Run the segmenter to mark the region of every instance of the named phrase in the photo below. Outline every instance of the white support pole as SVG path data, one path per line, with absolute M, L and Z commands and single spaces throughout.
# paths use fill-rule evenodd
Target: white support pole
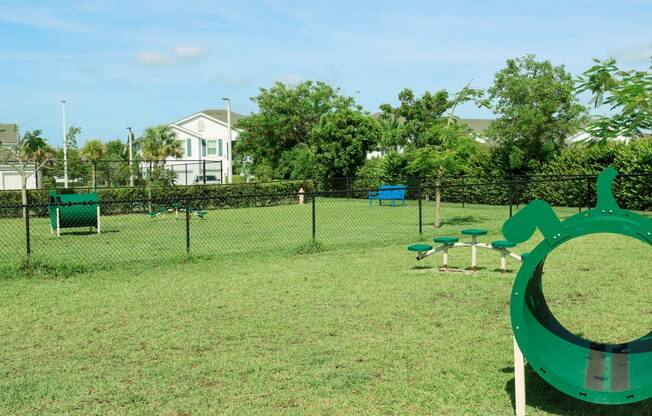
M 56 210 L 56 220 L 57 236 L 60 236 L 60 210 L 58 207 Z
M 130 183 L 130 187 L 134 186 L 133 164 L 133 145 L 132 138 L 133 140 L 133 135 L 131 127 L 127 127 L 128 133 L 128 153 L 129 161 Z
M 475 236 L 472 236 L 472 240 L 471 261 L 471 268 L 474 272 L 475 271 L 477 266 L 477 246 L 476 248 L 477 240 L 477 236 L 473 235 Z
M 515 382 L 514 386 L 515 392 L 515 410 L 516 416 L 526 416 L 526 397 L 525 374 L 524 358 L 515 337 L 513 338 L 514 352 L 514 375 Z
M 500 266 L 500 270 L 501 272 L 505 272 L 506 270 L 506 261 L 507 251 L 505 250 L 501 250 Z
M 227 107 L 227 145 L 226 143 L 227 174 L 226 178 L 228 183 L 232 183 L 232 176 L 233 172 L 232 165 L 233 161 L 232 146 L 232 136 L 231 113 L 231 99 L 226 97 L 222 100 L 226 101 Z M 221 168 L 224 169 L 224 167 Z
M 68 189 L 68 171 L 67 148 L 66 113 L 66 99 L 61 99 L 62 107 L 62 124 L 63 146 L 64 170 L 64 188 Z
M 100 207 L 98 204 L 97 209 L 97 234 L 99 234 L 101 233 L 101 229 L 100 212 Z
M 442 267 L 444 268 L 448 268 L 448 247 L 446 246 L 442 249 L 443 257 L 443 262 Z

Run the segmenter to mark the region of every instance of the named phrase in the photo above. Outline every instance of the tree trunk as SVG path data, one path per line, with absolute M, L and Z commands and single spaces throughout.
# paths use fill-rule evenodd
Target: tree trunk
M 437 228 L 441 227 L 441 182 L 443 174 L 442 170 L 438 170 L 436 178 L 435 187 L 435 208 L 434 227 Z
M 21 174 L 21 191 L 23 210 L 23 219 L 26 223 L 27 217 L 27 202 L 28 204 L 27 196 L 28 198 L 27 191 L 27 177 L 25 174 Z
M 92 185 L 94 192 L 96 189 L 96 165 L 94 162 L 92 165 Z

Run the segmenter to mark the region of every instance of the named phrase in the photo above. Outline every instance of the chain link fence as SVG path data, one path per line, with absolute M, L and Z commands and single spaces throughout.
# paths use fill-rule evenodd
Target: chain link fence
M 234 195 L 174 196 L 159 193 L 155 198 L 142 196 L 102 200 L 76 193 L 72 199 L 51 197 L 47 203 L 28 200 L 28 204 L 0 205 L 0 233 L 4 249 L 0 265 L 0 276 L 11 276 L 32 269 L 61 275 L 120 267 L 138 269 L 189 259 L 247 257 L 303 253 L 335 248 L 368 248 L 430 240 L 436 236 L 458 236 L 464 228 L 482 228 L 488 231 L 487 240 L 500 239 L 503 222 L 533 199 L 542 198 L 550 201 L 561 220 L 595 204 L 595 176 L 541 181 L 449 182 L 437 187 L 427 183 L 422 186 L 405 186 L 405 199 L 381 202 L 368 196 L 379 188 L 333 190 L 299 189 L 295 192 L 254 192 Z M 622 206 L 642 211 L 652 211 L 652 192 L 641 194 L 652 187 L 652 176 L 622 176 L 614 188 L 618 198 L 636 206 Z

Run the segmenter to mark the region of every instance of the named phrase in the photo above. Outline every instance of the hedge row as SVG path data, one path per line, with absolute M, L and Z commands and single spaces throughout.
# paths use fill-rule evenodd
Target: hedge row
M 187 202 L 194 209 L 223 208 L 234 208 L 254 206 L 268 206 L 295 203 L 298 201 L 298 189 L 303 186 L 308 201 L 313 187 L 311 182 L 295 181 L 280 182 L 216 185 L 179 186 L 164 188 L 145 188 L 141 187 L 127 188 L 98 188 L 103 214 L 121 214 L 147 211 L 177 205 L 182 206 Z M 20 216 L 21 195 L 20 191 L 5 191 L 0 193 L 0 217 Z M 42 216 L 48 215 L 48 190 L 30 190 L 28 195 L 31 215 Z M 80 193 L 87 192 L 87 190 L 80 191 L 72 190 Z

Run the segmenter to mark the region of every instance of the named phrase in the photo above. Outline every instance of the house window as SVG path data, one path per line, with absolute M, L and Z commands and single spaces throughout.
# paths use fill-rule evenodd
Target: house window
M 205 128 L 204 121 L 203 119 L 198 119 L 197 124 L 197 129 L 199 132 L 203 132 Z
M 217 155 L 217 141 L 215 140 L 207 140 L 207 154 L 210 155 Z
M 189 138 L 187 138 L 186 143 L 186 156 L 188 157 L 192 157 L 192 140 Z
M 201 144 L 201 151 L 202 157 L 205 157 L 207 152 L 207 144 L 205 139 L 202 139 Z
M 223 139 L 219 139 L 218 142 L 218 154 L 221 158 L 223 155 Z

